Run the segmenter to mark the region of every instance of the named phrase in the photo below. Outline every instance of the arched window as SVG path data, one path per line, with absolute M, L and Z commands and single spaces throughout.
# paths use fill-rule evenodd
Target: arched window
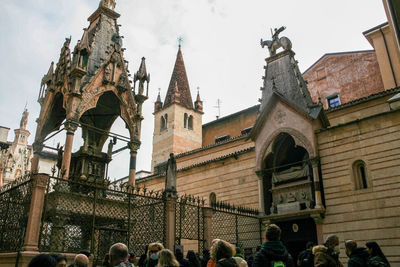
M 188 117 L 187 113 L 184 113 L 184 128 L 187 128 L 187 123 Z
M 189 130 L 193 130 L 193 117 L 194 116 L 190 115 L 188 121 L 188 128 Z
M 355 190 L 365 189 L 368 188 L 367 170 L 365 162 L 361 160 L 358 160 L 353 163 L 353 173 Z
M 168 116 L 166 113 L 164 117 L 165 117 L 165 128 L 168 128 Z
M 209 203 L 212 208 L 215 204 L 216 202 L 216 195 L 213 191 L 211 194 L 210 192 L 209 199 Z
M 160 131 L 164 131 L 162 130 L 166 129 L 166 124 L 165 120 L 163 116 L 161 116 L 160 129 Z

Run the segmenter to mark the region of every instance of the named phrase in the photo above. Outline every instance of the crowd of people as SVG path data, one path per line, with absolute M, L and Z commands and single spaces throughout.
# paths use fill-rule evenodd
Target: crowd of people
M 271 224 L 266 228 L 265 241 L 257 250 L 255 254 L 249 253 L 247 250 L 243 255 L 241 250 L 228 242 L 220 239 L 213 239 L 210 251 L 206 250 L 203 251 L 203 257 L 191 250 L 188 251 L 185 259 L 183 252 L 180 248 L 176 248 L 174 252 L 166 248 L 159 242 L 149 244 L 144 254 L 138 259 L 134 253 L 130 252 L 125 244 L 121 243 L 117 243 L 111 246 L 108 253 L 103 258 L 101 267 L 292 267 L 296 266 L 303 267 L 341 267 L 343 266 L 339 259 L 339 238 L 336 234 L 328 236 L 324 244 L 315 246 L 311 241 L 306 244 L 306 249 L 299 254 L 294 260 L 281 240 L 281 230 L 276 224 Z M 382 251 L 377 243 L 373 241 L 365 243 L 366 247 L 358 247 L 357 242 L 353 240 L 348 240 L 344 242 L 346 255 L 348 256 L 348 267 L 391 267 Z M 83 251 L 76 255 L 73 263 L 67 266 L 67 258 L 59 254 L 40 254 L 33 258 L 27 267 L 85 267 L 89 266 L 89 261 L 90 253 Z

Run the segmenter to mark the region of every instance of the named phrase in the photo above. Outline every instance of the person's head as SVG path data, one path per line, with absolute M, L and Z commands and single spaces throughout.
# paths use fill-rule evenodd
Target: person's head
M 89 260 L 87 256 L 83 254 L 78 254 L 75 256 L 74 263 L 74 267 L 87 267 L 89 264 Z
M 107 266 L 109 265 L 109 261 L 110 255 L 109 253 L 106 253 L 103 258 L 102 260 L 102 264 L 103 266 Z
M 375 241 L 371 241 L 364 244 L 366 245 L 366 249 L 369 254 L 371 257 L 376 256 L 380 256 L 378 257 L 382 258 L 387 264 L 388 262 L 379 245 Z
M 128 249 L 126 245 L 122 243 L 116 243 L 110 247 L 109 253 L 110 255 L 110 259 L 109 261 L 111 266 L 116 266 L 114 265 L 121 263 L 119 262 L 126 261 L 128 258 Z
M 42 266 L 51 267 L 55 267 L 57 266 L 57 262 L 56 259 L 48 254 L 39 254 L 32 259 L 29 264 L 28 267 L 44 267 Z
M 187 258 L 190 262 L 194 262 L 197 261 L 197 257 L 194 251 L 193 250 L 189 250 L 187 253 L 186 259 Z
M 269 224 L 266 229 L 266 232 L 265 237 L 267 241 L 276 241 L 280 240 L 281 235 L 281 231 L 280 227 L 274 224 Z
M 357 247 L 357 245 L 356 241 L 352 240 L 348 240 L 346 241 L 345 242 L 345 251 L 347 256 L 350 256 Z
M 79 251 L 79 254 L 83 254 L 89 258 L 90 256 L 90 252 L 86 250 L 83 250 Z
M 339 243 L 339 237 L 336 235 L 329 235 L 329 237 L 328 235 L 324 244 L 328 249 L 333 249 L 337 248 L 336 250 L 338 249 Z
M 128 259 L 130 263 L 134 263 L 132 264 L 137 265 L 137 260 L 135 254 L 133 252 L 129 252 L 129 259 Z
M 148 246 L 147 257 L 148 259 L 152 259 L 157 260 L 158 258 L 158 252 L 165 248 L 164 247 L 161 243 L 158 242 L 154 242 L 156 243 L 150 243 Z
M 306 249 L 311 251 L 314 245 L 314 243 L 310 241 L 306 243 Z
M 207 249 L 203 249 L 202 253 L 203 251 L 203 256 L 209 256 L 210 254 L 209 250 Z
M 224 258 L 231 258 L 235 253 L 235 248 L 229 243 L 223 240 L 220 240 L 214 244 L 211 249 L 211 254 L 216 261 L 217 259 L 217 261 Z
M 236 247 L 236 254 L 242 254 L 242 250 L 238 247 Z
M 50 256 L 51 256 L 55 259 L 57 263 L 57 267 L 66 267 L 67 265 L 67 260 L 66 256 L 59 254 L 50 254 Z
M 174 266 L 179 267 L 180 265 L 173 254 L 169 249 L 161 249 L 158 253 L 158 262 L 157 266 L 159 267 Z

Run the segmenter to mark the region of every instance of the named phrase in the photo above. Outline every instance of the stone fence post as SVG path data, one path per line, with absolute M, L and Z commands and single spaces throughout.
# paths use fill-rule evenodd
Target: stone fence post
M 166 237 L 165 244 L 166 248 L 171 249 L 169 250 L 174 251 L 175 238 L 176 234 L 175 235 L 176 229 L 176 220 L 175 216 L 176 204 L 176 197 L 172 196 L 166 196 L 165 206 L 166 204 L 165 213 L 166 211 L 165 220 L 165 239 Z
M 23 251 L 38 251 L 39 234 L 40 230 L 41 221 L 47 184 L 48 184 L 49 176 L 48 174 L 38 174 L 33 174 L 33 186 L 27 225 L 25 237 L 24 244 L 22 248 Z
M 213 209 L 210 207 L 203 207 L 204 225 L 204 248 L 209 250 L 211 248 L 212 242 L 212 234 L 211 236 L 212 228 L 212 221 Z

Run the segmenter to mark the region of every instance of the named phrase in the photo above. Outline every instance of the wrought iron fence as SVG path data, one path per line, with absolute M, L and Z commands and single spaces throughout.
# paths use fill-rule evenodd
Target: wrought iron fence
M 24 237 L 27 224 L 29 211 L 31 200 L 33 185 L 33 181 L 30 175 L 26 175 L 0 188 L 0 252 L 12 252 L 20 250 L 23 244 Z
M 144 253 L 145 246 L 152 242 L 160 241 L 165 242 L 165 204 L 161 192 L 148 191 L 144 188 L 127 188 L 111 187 L 107 188 L 94 184 L 88 184 L 51 177 L 47 188 L 42 219 L 39 243 L 39 251 L 48 251 L 64 253 L 76 253 L 82 250 L 87 250 L 94 254 L 97 264 L 107 252 L 111 245 L 117 242 L 124 242 L 129 248 L 137 253 Z
M 196 198 L 192 196 L 186 196 L 179 197 L 176 203 L 175 215 L 176 221 L 176 232 L 175 245 L 182 245 L 182 239 L 191 240 L 197 243 L 197 251 L 201 254 L 204 248 L 204 220 L 203 211 L 204 201 L 199 198 Z
M 219 238 L 227 241 L 243 249 L 250 249 L 255 252 L 257 246 L 261 246 L 262 240 L 261 225 L 261 221 L 258 216 L 258 210 L 246 208 L 241 206 L 237 207 L 224 202 L 218 202 L 216 203 L 212 203 L 213 212 L 212 221 L 212 230 L 211 235 L 212 239 Z

